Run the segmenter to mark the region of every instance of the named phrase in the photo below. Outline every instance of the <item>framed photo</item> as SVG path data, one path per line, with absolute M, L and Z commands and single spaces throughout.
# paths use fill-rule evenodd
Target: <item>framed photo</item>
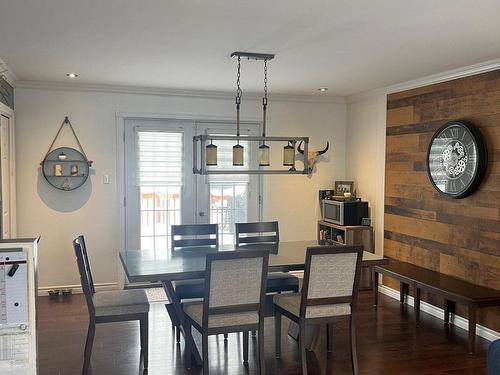
M 354 192 L 354 182 L 352 181 L 335 181 L 335 195 L 338 196 L 344 196 L 344 193 L 349 193 L 353 194 Z

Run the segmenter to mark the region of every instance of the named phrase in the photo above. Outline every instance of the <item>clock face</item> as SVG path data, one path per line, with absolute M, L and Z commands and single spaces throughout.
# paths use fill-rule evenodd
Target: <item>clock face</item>
M 486 151 L 481 134 L 478 129 L 466 122 L 453 121 L 447 123 L 436 132 L 431 140 L 429 147 L 427 161 L 428 173 L 431 181 L 435 188 L 442 194 L 455 198 L 462 198 L 472 194 L 479 185 L 484 174 L 486 163 Z

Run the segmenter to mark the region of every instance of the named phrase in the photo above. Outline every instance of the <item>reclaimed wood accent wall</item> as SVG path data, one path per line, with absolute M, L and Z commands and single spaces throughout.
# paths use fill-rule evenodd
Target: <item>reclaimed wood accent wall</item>
M 388 95 L 387 104 L 385 209 L 384 254 L 389 257 L 434 270 L 491 288 L 500 289 L 500 70 L 499 70 Z M 426 155 L 428 146 L 433 133 L 446 122 L 452 120 L 467 120 L 479 127 L 487 144 L 489 160 L 486 175 L 479 189 L 472 195 L 463 199 L 453 199 L 440 196 L 430 183 L 426 168 Z M 500 307 L 479 310 L 478 322 L 500 333 Z M 442 300 L 434 295 L 424 296 L 428 303 L 442 307 Z M 388 279 L 384 279 L 385 284 L 397 289 L 399 285 Z M 463 307 L 457 306 L 459 315 L 465 316 Z

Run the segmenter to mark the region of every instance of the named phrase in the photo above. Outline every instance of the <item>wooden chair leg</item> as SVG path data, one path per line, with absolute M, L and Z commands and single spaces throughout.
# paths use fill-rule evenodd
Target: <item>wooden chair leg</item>
M 243 332 L 243 360 L 245 363 L 248 362 L 249 343 L 249 333 L 250 332 L 247 331 Z
M 379 277 L 379 273 L 373 270 L 372 275 L 373 293 L 373 300 L 374 306 L 377 306 L 378 304 L 378 291 Z
M 84 360 L 82 373 L 83 375 L 87 374 L 88 370 L 89 370 L 92 350 L 95 333 L 95 322 L 90 320 L 88 330 L 85 347 L 84 354 Z
M 179 344 L 180 344 L 181 336 L 181 331 L 180 326 L 176 326 L 175 328 L 176 336 L 176 343 Z
M 331 352 L 331 327 L 329 323 L 327 323 L 326 326 L 326 338 L 327 352 Z
M 187 369 L 191 369 L 192 365 L 192 354 L 190 344 L 191 340 L 185 340 L 185 350 L 184 355 L 185 365 Z M 191 323 L 188 318 L 187 320 L 186 318 L 185 325 L 186 330 L 185 335 L 191 335 Z
M 476 308 L 473 304 L 468 307 L 468 349 L 470 354 L 473 354 L 475 350 L 476 326 L 476 320 L 477 316 L 476 312 Z
M 209 374 L 208 351 L 208 334 L 204 333 L 202 335 L 202 351 L 203 369 L 203 373 L 204 375 L 208 375 Z
M 141 350 L 143 358 L 144 369 L 148 369 L 148 357 L 149 337 L 148 333 L 149 329 L 148 315 L 146 314 L 140 321 L 140 332 Z
M 356 343 L 355 322 L 354 316 L 351 315 L 349 323 L 350 329 L 350 333 L 351 355 L 352 369 L 354 375 L 358 375 L 358 365 L 357 360 Z
M 275 312 L 275 354 L 276 358 L 280 358 L 281 352 L 281 334 L 282 316 L 280 312 L 276 311 Z
M 258 336 L 258 341 L 259 363 L 259 374 L 261 375 L 265 375 L 266 372 L 265 367 L 265 361 L 264 340 L 264 320 L 262 317 L 261 321 L 262 320 L 259 325 Z
M 306 338 L 305 329 L 305 325 L 306 327 L 305 321 L 301 321 L 299 325 L 299 357 L 301 362 L 303 375 L 308 375 L 307 368 L 306 345 L 305 342 Z

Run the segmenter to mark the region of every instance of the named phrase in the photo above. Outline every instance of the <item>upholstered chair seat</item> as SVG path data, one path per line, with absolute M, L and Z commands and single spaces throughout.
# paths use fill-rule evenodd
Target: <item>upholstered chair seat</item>
M 143 313 L 148 313 L 150 308 L 147 296 L 144 290 L 138 289 L 131 290 L 106 291 L 97 292 L 92 296 L 94 304 L 96 317 L 97 316 L 121 315 Z
M 192 279 L 190 280 L 179 280 L 172 283 L 177 296 L 181 300 L 197 298 L 203 298 L 205 289 L 205 279 Z
M 259 323 L 259 313 L 255 311 L 253 312 L 245 312 L 213 315 L 209 316 L 208 324 L 208 328 L 216 328 L 232 326 L 233 327 L 244 325 L 257 324 Z M 203 310 L 203 302 L 189 302 L 184 304 L 184 311 L 194 323 L 200 327 L 202 326 Z
M 339 316 L 347 316 L 351 314 L 351 307 L 349 303 L 344 303 L 342 304 L 334 304 L 315 306 L 308 306 L 306 309 L 306 319 Z M 280 294 L 274 296 L 274 304 L 291 313 L 297 317 L 300 317 L 301 293 L 294 293 L 292 294 Z

